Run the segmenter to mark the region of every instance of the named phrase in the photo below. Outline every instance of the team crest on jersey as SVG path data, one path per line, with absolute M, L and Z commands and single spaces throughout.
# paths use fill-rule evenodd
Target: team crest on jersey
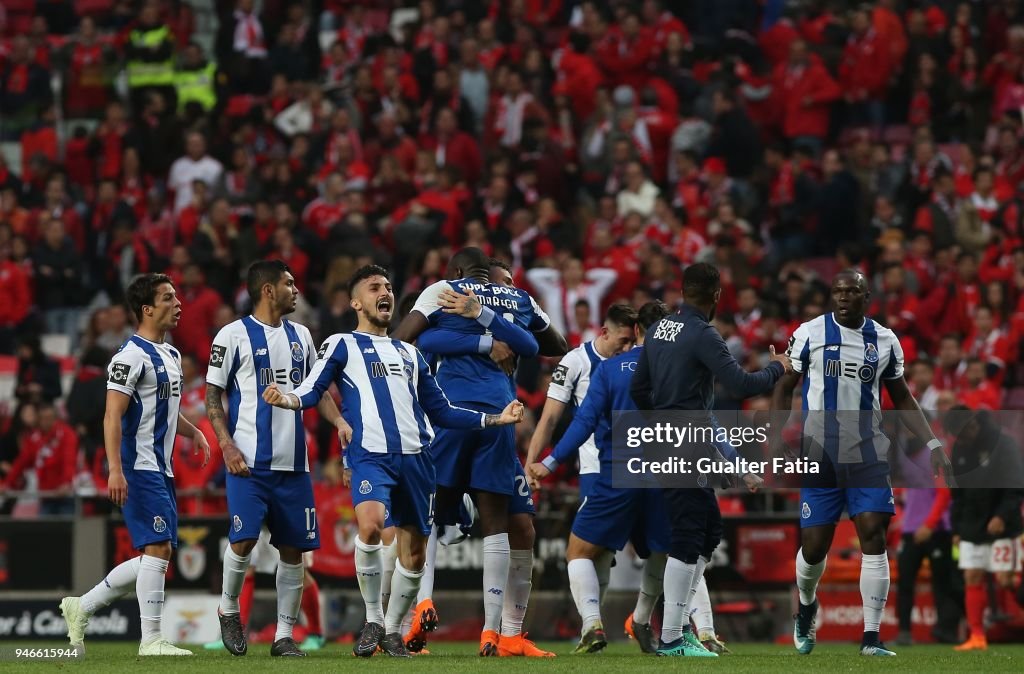
M 226 353 L 226 347 L 222 345 L 216 345 L 216 344 L 211 347 L 211 354 L 209 363 L 210 367 L 215 367 L 220 368 L 224 364 Z
M 304 358 L 304 354 L 301 345 L 297 342 L 291 342 L 291 356 L 293 361 L 299 363 L 303 362 Z
M 801 517 L 804 519 L 809 519 L 811 516 L 811 509 L 808 503 L 804 502 L 801 509 Z
M 564 385 L 567 379 L 567 367 L 560 364 L 555 369 L 552 374 L 551 379 L 552 383 L 560 385 Z
M 865 353 L 864 357 L 866 362 L 874 363 L 878 363 L 878 352 L 876 346 L 870 343 L 865 346 Z
M 707 475 L 703 473 L 698 475 L 697 481 L 697 485 L 702 488 L 707 487 L 708 481 Z
M 368 480 L 363 480 L 360 485 L 358 490 L 360 494 L 364 495 L 368 494 L 372 491 L 372 487 Z
M 126 363 L 115 363 L 111 366 L 108 381 L 115 384 L 123 384 L 127 382 L 131 366 Z
M 232 525 L 235 532 L 240 532 L 243 526 L 241 518 L 237 515 L 235 515 L 232 520 Z
M 167 530 L 167 525 L 165 521 L 160 515 L 154 516 L 153 523 L 153 530 L 157 533 L 163 533 Z

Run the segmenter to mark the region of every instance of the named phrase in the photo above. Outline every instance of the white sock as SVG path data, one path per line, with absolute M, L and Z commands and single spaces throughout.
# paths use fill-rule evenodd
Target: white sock
M 225 550 L 223 568 L 222 594 L 220 602 L 220 612 L 225 615 L 236 614 L 240 613 L 239 597 L 249 565 L 251 554 L 243 557 L 235 554 L 229 544 Z
M 396 561 L 395 570 L 393 577 L 390 601 L 384 623 L 385 633 L 389 634 L 399 632 L 403 621 L 416 600 L 424 570 L 411 571 L 404 568 L 401 563 Z
M 669 557 L 667 561 L 664 576 L 664 613 L 661 638 L 664 643 L 670 643 L 682 637 L 684 625 L 688 625 L 689 618 L 688 607 L 692 587 L 698 564 L 687 564 L 673 557 Z
M 606 592 L 610 582 L 611 567 L 615 557 L 615 552 L 610 550 L 603 550 L 593 562 L 597 575 L 599 587 L 599 598 L 602 604 Z
M 643 573 L 636 606 L 633 613 L 634 624 L 649 625 L 651 621 L 651 617 L 658 598 L 662 594 L 665 568 L 667 557 L 664 553 L 652 553 L 644 563 Z
M 501 636 L 518 636 L 522 631 L 522 627 L 529 602 L 532 585 L 533 559 L 533 549 L 525 550 L 511 550 L 508 582 L 501 620 Z
M 418 602 L 431 598 L 433 593 L 438 541 L 438 527 L 434 525 L 428 538 L 426 550 L 425 564 L 417 598 Z
M 824 559 L 817 564 L 813 565 L 808 564 L 802 555 L 802 547 L 798 552 L 796 558 L 796 580 L 800 603 L 806 606 L 812 605 L 816 598 L 816 590 L 818 583 L 826 568 L 826 560 Z
M 88 615 L 92 615 L 98 610 L 107 606 L 129 592 L 135 587 L 140 567 L 142 557 L 138 556 L 123 562 L 108 573 L 106 577 L 93 588 L 80 598 L 80 608 Z
M 568 562 L 568 572 L 571 592 L 582 620 L 582 633 L 586 633 L 591 628 L 602 623 L 600 609 L 600 590 L 597 572 L 593 560 L 587 559 L 576 559 Z
M 890 571 L 886 551 L 878 555 L 862 555 L 860 582 L 860 590 L 862 596 L 865 632 L 879 632 L 890 584 Z
M 389 601 L 397 557 L 397 535 L 390 545 L 385 545 L 382 549 L 383 570 L 382 581 L 382 606 L 386 608 L 389 604 Z
M 275 637 L 275 641 L 286 638 L 291 638 L 293 634 L 293 627 L 298 620 L 302 596 L 305 572 L 302 560 L 297 564 L 290 564 L 280 561 L 278 565 L 276 577 L 277 603 L 277 627 Z
M 484 631 L 495 631 L 499 629 L 510 564 L 510 550 L 507 532 L 484 537 L 483 542 L 483 551 Z
M 708 589 L 705 578 L 702 576 L 698 582 L 694 596 L 692 597 L 690 611 L 697 629 L 698 635 L 706 633 L 716 634 L 713 613 Z
M 165 576 L 169 561 L 148 555 L 142 555 L 136 583 L 136 590 L 140 611 L 142 636 L 141 642 L 146 643 L 161 637 L 161 622 L 164 599 Z
M 357 536 L 355 540 L 355 564 L 358 583 L 366 609 L 366 621 L 383 625 L 384 619 L 381 587 L 383 572 L 382 545 L 379 543 L 375 545 L 369 545 L 365 543 Z

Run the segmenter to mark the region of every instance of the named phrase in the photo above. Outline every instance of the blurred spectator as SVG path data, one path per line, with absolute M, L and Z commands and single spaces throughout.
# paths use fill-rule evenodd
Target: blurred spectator
M 43 111 L 50 105 L 52 97 L 49 85 L 49 72 L 34 61 L 31 53 L 29 39 L 24 35 L 16 35 L 11 42 L 10 52 L 5 61 L 0 62 L 0 106 L 4 110 L 2 127 L 0 127 L 0 140 L 18 140 L 23 132 L 37 123 Z
M 202 180 L 208 187 L 213 188 L 221 178 L 223 171 L 223 165 L 218 161 L 207 154 L 205 137 L 197 132 L 189 132 L 185 138 L 186 150 L 186 155 L 179 158 L 171 165 L 168 180 L 168 187 L 175 192 L 174 211 L 178 213 L 186 207 L 192 200 L 192 186 L 194 180 Z
M 182 314 L 189 316 L 173 332 L 175 344 L 181 352 L 199 358 L 206 358 L 209 354 L 213 334 L 212 330 L 215 315 L 222 303 L 221 296 L 205 284 L 205 280 L 200 266 L 192 261 L 183 267 L 181 282 L 177 287 L 178 298 L 182 306 Z
M 37 406 L 33 403 L 23 403 L 18 405 L 13 414 L 8 418 L 4 419 L 5 422 L 0 433 L 0 483 L 6 479 L 19 455 L 26 438 L 38 427 L 38 419 Z M 16 499 L 0 500 L 0 515 L 9 515 L 16 504 Z
M 202 113 L 209 113 L 217 104 L 223 78 L 218 78 L 216 63 L 207 61 L 201 47 L 192 41 L 184 50 L 179 68 L 174 72 L 174 81 L 178 113 L 187 113 L 190 106 L 198 106 L 199 114 L 190 114 L 189 117 L 201 117 Z
M 0 354 L 12 354 L 19 329 L 28 316 L 33 303 L 29 275 L 11 259 L 11 243 L 0 244 Z
M 99 347 L 92 347 L 84 352 L 66 401 L 67 421 L 76 431 L 81 438 L 87 452 L 103 451 L 103 417 L 105 409 L 106 383 L 106 365 L 110 362 L 111 353 Z
M 549 315 L 552 325 L 563 334 L 568 334 L 575 323 L 575 304 L 580 299 L 586 300 L 590 311 L 590 325 L 600 325 L 606 295 L 617 279 L 617 272 L 612 269 L 598 268 L 585 270 L 579 259 L 571 258 L 562 265 L 562 270 L 539 267 L 527 270 L 527 280 L 538 295 L 541 303 Z
M 159 3 L 155 0 L 144 0 L 137 22 L 129 34 L 124 49 L 127 66 L 128 85 L 131 92 L 132 107 L 138 114 L 143 108 L 143 101 L 148 91 L 156 89 L 164 96 L 170 109 L 174 109 L 175 92 L 174 87 L 174 61 L 176 44 L 174 33 L 161 17 Z
M 84 269 L 82 258 L 75 248 L 70 238 L 66 236 L 63 222 L 58 218 L 51 218 L 46 224 L 43 232 L 43 239 L 33 255 L 33 262 L 37 295 L 36 304 L 44 314 L 48 332 L 66 335 L 69 339 L 72 352 L 76 349 L 80 331 L 82 290 L 81 279 Z
M 57 412 L 51 402 L 44 401 L 37 404 L 38 414 L 38 428 L 34 429 L 24 438 L 18 455 L 0 486 L 0 491 L 17 489 L 26 470 L 34 469 L 37 490 L 43 492 L 56 492 L 55 497 L 41 500 L 40 513 L 44 515 L 68 515 L 74 513 L 74 502 L 72 498 L 72 483 L 78 464 L 79 439 L 74 430 L 58 418 Z
M 59 364 L 42 352 L 39 338 L 33 334 L 21 338 L 17 350 L 18 367 L 16 378 L 15 397 L 21 402 L 52 402 L 62 396 Z
M 253 0 L 236 0 L 234 12 L 227 14 L 222 14 L 220 18 L 220 27 L 216 41 L 217 60 L 227 72 L 230 89 L 233 93 L 259 95 L 266 93 L 269 87 L 270 76 L 267 43 L 262 22 L 255 14 Z
M 829 129 L 831 115 L 829 104 L 840 97 L 841 90 L 817 57 L 808 53 L 807 43 L 798 38 L 790 44 L 788 62 L 777 65 L 773 74 L 773 90 L 782 112 L 781 124 L 783 136 L 797 145 L 801 144 L 810 149 L 813 154 L 818 154 Z

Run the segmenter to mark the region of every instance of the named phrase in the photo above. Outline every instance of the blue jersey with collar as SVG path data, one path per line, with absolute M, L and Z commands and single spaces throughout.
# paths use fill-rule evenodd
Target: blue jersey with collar
M 538 332 L 547 328 L 551 321 L 528 293 L 521 289 L 467 278 L 451 281 L 440 281 L 431 285 L 422 292 L 412 310 L 426 317 L 431 328 L 477 336 L 491 335 L 490 328 L 479 321 L 443 312 L 438 302 L 441 293 L 449 288 L 463 294 L 474 293 L 484 308 L 492 311 L 507 322 L 528 332 Z M 492 361 L 487 353 L 470 353 L 459 355 L 438 355 L 436 361 L 436 380 L 452 402 L 485 404 L 503 407 L 516 398 L 514 382 Z

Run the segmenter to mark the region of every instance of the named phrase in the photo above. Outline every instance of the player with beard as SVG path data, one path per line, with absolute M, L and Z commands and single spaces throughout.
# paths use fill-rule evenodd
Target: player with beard
M 343 414 L 353 429 L 350 443 L 345 449 L 351 476 L 352 497 L 359 533 L 355 543 L 356 572 L 366 609 L 366 622 L 353 653 L 370 658 L 379 646 L 390 656 L 409 656 L 400 632 L 402 622 L 416 598 L 424 567 L 427 539 L 432 528 L 436 479 L 429 448 L 434 438 L 433 425 L 465 429 L 482 429 L 518 423 L 523 417 L 523 404 L 513 399 L 498 413 L 483 413 L 451 405 L 416 347 L 387 336 L 395 301 L 387 271 L 373 264 L 357 271 L 350 282 L 351 302 L 359 321 L 355 333 L 333 335 L 324 342 L 310 375 L 292 392 L 283 392 L 273 383 L 262 392 L 265 402 L 291 411 L 316 405 L 332 381 L 343 391 Z M 382 607 L 382 580 L 384 568 L 381 537 L 387 514 L 396 528 L 397 558 L 386 617 Z
M 301 412 L 276 409 L 263 401 L 263 393 L 270 385 L 289 391 L 308 375 L 318 354 L 308 329 L 283 317 L 295 311 L 298 294 L 293 274 L 280 259 L 254 262 L 247 271 L 247 289 L 253 304 L 252 314 L 227 325 L 214 337 L 207 376 L 206 408 L 208 416 L 217 434 L 227 471 L 226 485 L 230 524 L 223 566 L 223 586 L 219 612 L 223 644 L 232 655 L 241 656 L 247 652 L 247 641 L 240 617 L 239 598 L 252 553 L 265 523 L 271 534 L 271 544 L 281 553 L 276 576 L 278 626 L 270 655 L 274 656 L 305 656 L 292 637 L 294 623 L 298 620 L 304 581 L 303 553 L 319 548 L 320 540 L 303 422 Z M 329 394 L 315 400 L 322 417 L 344 434 L 350 431 Z M 226 414 L 221 397 L 227 395 L 229 408 Z

